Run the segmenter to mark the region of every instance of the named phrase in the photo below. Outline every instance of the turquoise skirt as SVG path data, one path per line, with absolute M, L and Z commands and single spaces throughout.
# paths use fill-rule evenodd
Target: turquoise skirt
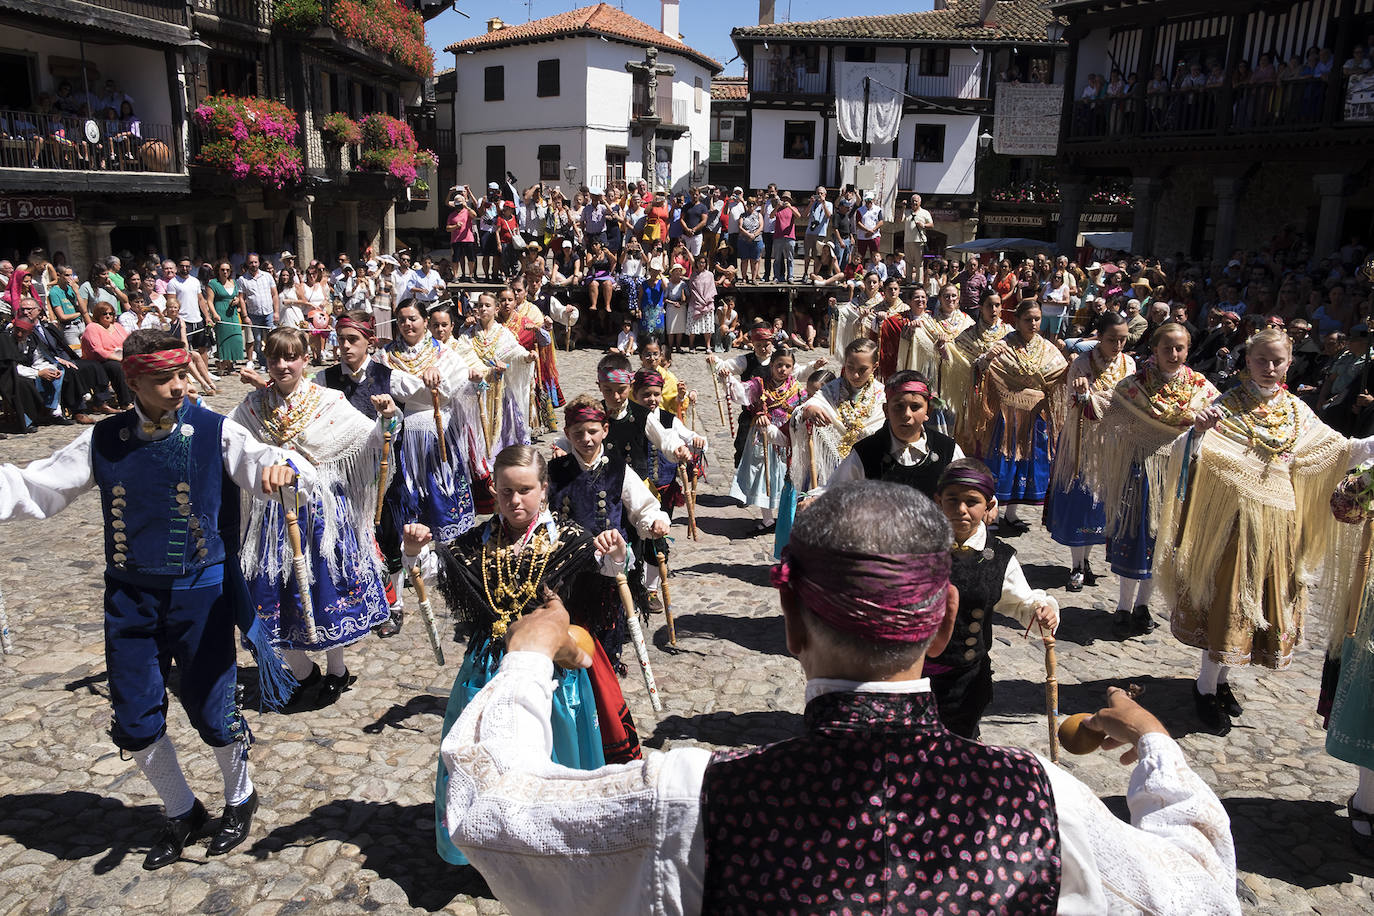
M 1360 641 L 1347 637 L 1344 642 L 1341 658 L 1340 672 L 1326 737 L 1326 749 L 1328 754 L 1337 759 L 1374 770 L 1374 654 Z M 1365 613 L 1371 612 L 1367 606 Z
M 590 680 L 585 670 L 565 670 L 555 667 L 556 685 L 553 696 L 551 722 L 553 739 L 552 762 L 574 769 L 591 770 L 604 766 L 605 762 L 595 703 Z M 496 675 L 505 651 L 490 649 L 489 639 L 467 653 L 453 686 L 445 713 L 441 740 L 447 735 L 470 701 Z M 436 841 L 439 855 L 451 865 L 468 865 L 467 857 L 452 842 L 446 818 L 448 779 L 446 767 L 441 757 L 438 766 L 435 795 Z
M 774 553 L 775 559 L 780 560 L 782 552 L 790 539 L 790 535 L 801 494 L 797 493 L 789 477 L 784 486 L 776 520 Z

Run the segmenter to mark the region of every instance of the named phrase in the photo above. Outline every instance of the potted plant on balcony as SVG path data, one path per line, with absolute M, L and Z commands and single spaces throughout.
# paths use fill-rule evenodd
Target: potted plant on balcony
M 374 113 L 363 119 L 360 125 L 362 134 L 362 150 L 359 163 L 360 170 L 381 174 L 397 181 L 401 186 L 412 187 L 417 183 L 417 169 L 437 166 L 437 157 L 432 151 L 420 149 L 409 124 L 391 116 Z
M 299 129 L 296 112 L 276 100 L 253 97 L 240 97 L 222 93 L 205 100 L 193 111 L 201 142 L 194 161 L 199 164 L 224 171 L 236 180 L 256 178 L 269 187 L 280 188 L 300 180 L 302 172 L 302 156 L 295 142 Z
M 356 145 L 362 141 L 362 130 L 359 123 L 340 112 L 335 112 L 325 116 L 320 125 L 321 134 L 326 141 L 339 145 Z
M 319 25 L 323 16 L 322 0 L 273 0 L 273 22 L 276 26 L 295 31 L 307 31 Z
M 434 52 L 426 42 L 424 21 L 421 15 L 399 0 L 336 0 L 332 8 L 329 23 L 339 34 L 367 45 L 390 56 L 400 64 L 424 77 L 434 76 Z

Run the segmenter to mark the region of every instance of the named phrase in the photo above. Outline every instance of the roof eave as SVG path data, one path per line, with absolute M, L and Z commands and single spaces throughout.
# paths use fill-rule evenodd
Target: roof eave
M 526 36 L 495 40 L 472 48 L 462 48 L 463 41 L 445 47 L 444 51 L 455 55 L 530 44 L 535 44 L 569 38 L 603 38 L 608 41 L 639 47 L 655 47 L 662 53 L 669 53 L 688 58 L 708 69 L 713 75 L 722 71 L 725 67 L 713 59 L 689 47 L 682 49 L 660 45 L 650 41 L 611 33 L 592 27 L 583 27 L 576 29 L 548 35 Z

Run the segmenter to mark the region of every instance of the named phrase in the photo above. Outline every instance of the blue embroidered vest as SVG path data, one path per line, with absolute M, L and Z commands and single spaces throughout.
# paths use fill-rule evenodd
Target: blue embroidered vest
M 187 401 L 177 413 L 177 425 L 168 436 L 155 442 L 141 439 L 137 433 L 138 415 L 131 410 L 98 422 L 93 429 L 91 456 L 94 480 L 100 491 L 104 518 L 107 573 L 114 578 L 138 583 L 151 577 L 180 578 L 224 562 L 227 553 L 237 550 L 239 503 L 237 488 L 223 468 L 221 432 L 225 417 Z
M 623 510 L 622 496 L 626 465 L 614 456 L 607 456 L 607 461 L 593 470 L 584 471 L 575 455 L 568 454 L 554 459 L 549 464 L 550 485 L 549 504 L 555 513 L 566 519 L 573 520 L 594 534 L 617 528 L 628 539 Z
M 1061 867 L 1057 817 L 1048 776 L 1030 751 L 983 745 L 951 734 L 940 723 L 932 694 L 828 693 L 809 702 L 804 713 L 809 734 L 759 749 L 716 752 L 706 770 L 701 795 L 706 860 L 704 914 L 741 914 L 909 912 L 1051 914 L 1056 911 Z
M 327 387 L 341 391 L 352 405 L 370 419 L 376 419 L 377 413 L 370 400 L 374 395 L 390 395 L 391 368 L 374 359 L 368 363 L 361 381 L 355 381 L 340 362 L 325 369 L 323 375 L 323 384 Z

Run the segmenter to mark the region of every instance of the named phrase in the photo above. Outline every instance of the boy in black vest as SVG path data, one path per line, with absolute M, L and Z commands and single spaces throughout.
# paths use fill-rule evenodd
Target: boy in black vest
M 860 440 L 838 466 L 825 485 L 807 492 L 810 498 L 815 498 L 827 488 L 850 480 L 869 479 L 905 484 L 934 499 L 941 475 L 950 462 L 965 456 L 952 438 L 926 426 L 932 396 L 927 378 L 913 370 L 902 370 L 889 377 L 885 384 L 885 422 L 879 431 Z
M 190 356 L 183 340 L 152 329 L 130 333 L 123 347 L 122 369 L 136 399 L 134 408 L 105 419 L 52 456 L 24 467 L 0 466 L 0 520 L 51 517 L 87 489 L 99 488 L 105 524 L 104 634 L 113 715 L 110 734 L 117 748 L 130 755 L 161 798 L 167 820 L 142 865 L 155 870 L 176 861 L 189 840 L 208 834 L 208 812 L 188 786 L 167 730 L 167 677 L 174 660 L 180 677 L 179 701 L 202 741 L 212 749 L 223 774 L 227 807 L 208 849 L 210 856 L 228 853 L 247 837 L 259 800 L 246 766 L 250 735 L 235 698 L 236 666 L 235 624 L 244 631 L 258 658 L 261 694 L 268 703 L 281 703 L 296 685 L 253 611 L 238 556 L 240 489 L 271 494 L 303 474 L 302 491 L 312 490 L 313 468 L 303 459 L 257 441 L 245 428 L 187 398 Z
M 937 699 L 940 717 L 951 733 L 977 740 L 980 718 L 993 697 L 991 658 L 993 612 L 1009 616 L 1028 628 L 1033 619 L 1045 631 L 1052 633 L 1060 622 L 1057 601 L 1042 590 L 1030 589 L 1012 547 L 987 533 L 984 521 L 996 506 L 994 478 L 986 465 L 975 459 L 960 458 L 949 463 L 938 483 L 936 500 L 952 528 L 955 542 L 950 578 L 960 597 L 953 633 L 943 653 L 928 659 L 925 670 Z

